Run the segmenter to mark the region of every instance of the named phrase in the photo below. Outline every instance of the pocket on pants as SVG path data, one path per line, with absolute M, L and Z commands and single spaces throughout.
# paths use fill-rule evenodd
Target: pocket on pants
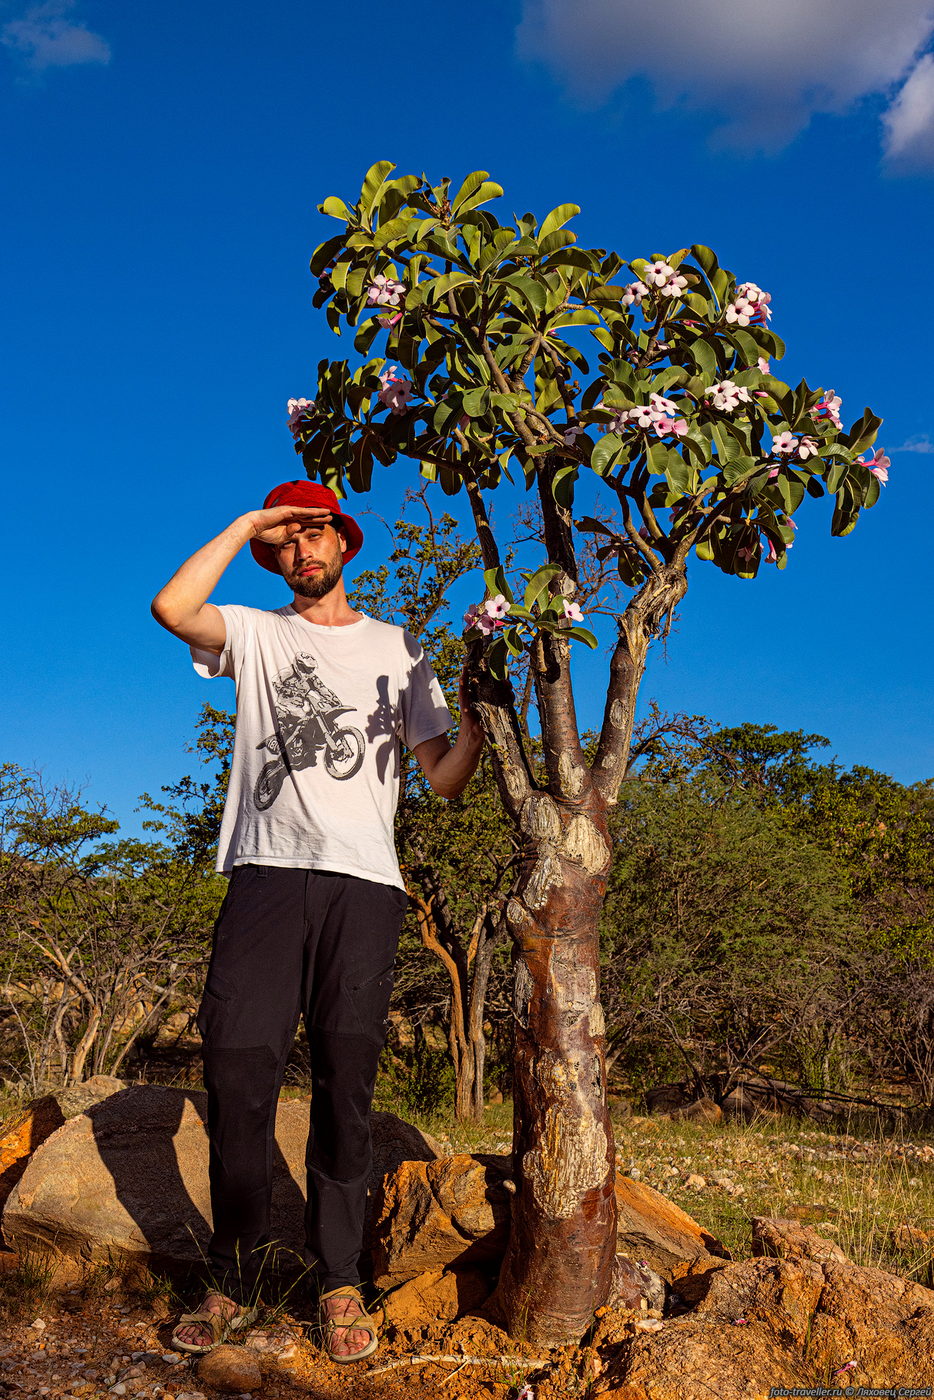
M 348 976 L 344 980 L 344 989 L 348 999 L 353 1008 L 359 1032 L 382 1048 L 389 1028 L 388 1015 L 390 1000 L 394 983 L 395 967 L 394 961 L 389 967 L 363 979 Z

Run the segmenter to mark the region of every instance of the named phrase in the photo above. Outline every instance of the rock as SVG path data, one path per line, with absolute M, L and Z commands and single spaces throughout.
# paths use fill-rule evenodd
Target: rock
M 811 1259 L 817 1262 L 834 1261 L 847 1264 L 847 1256 L 837 1244 L 817 1234 L 814 1229 L 795 1220 L 787 1219 L 757 1217 L 752 1220 L 752 1254 L 757 1257 L 787 1258 L 792 1257 Z
M 689 1173 L 686 1177 L 683 1184 L 686 1188 L 700 1190 L 705 1188 L 707 1184 L 705 1176 L 696 1173 Z
M 383 1181 L 381 1207 L 374 1231 L 372 1253 L 374 1282 L 381 1288 L 456 1264 L 460 1269 L 483 1262 L 497 1263 L 505 1251 L 510 1210 L 510 1195 L 503 1182 L 511 1168 L 510 1158 L 459 1154 L 427 1162 L 405 1161 Z
M 56 1130 L 65 1122 L 95 1104 L 124 1088 L 124 1082 L 112 1076 L 101 1075 L 93 1077 L 79 1085 L 44 1096 L 28 1106 L 7 1128 L 0 1138 L 0 1213 L 13 1188 L 23 1175 L 33 1152 Z
M 705 1277 L 710 1268 L 721 1267 L 721 1261 L 731 1258 L 729 1253 L 717 1239 L 706 1231 L 689 1215 L 649 1185 L 618 1174 L 616 1182 L 618 1221 L 617 1252 L 645 1264 L 670 1284 L 677 1282 L 677 1289 L 685 1298 L 692 1299 L 696 1290 L 685 1281 L 697 1275 Z
M 934 1233 L 902 1222 L 890 1231 L 890 1240 L 894 1248 L 902 1252 L 912 1252 L 918 1249 L 929 1250 L 934 1242 Z
M 199 1359 L 197 1366 L 197 1377 L 200 1382 L 221 1391 L 239 1393 L 258 1389 L 262 1384 L 262 1373 L 255 1359 L 245 1347 L 221 1344 Z
M 394 1289 L 383 1301 L 385 1321 L 407 1329 L 430 1325 L 437 1321 L 449 1321 L 480 1308 L 493 1290 L 490 1276 L 477 1268 L 453 1271 L 428 1271 Z
M 692 1313 L 667 1321 L 663 1330 L 650 1335 L 637 1335 L 628 1352 L 614 1362 L 601 1392 L 618 1400 L 692 1400 L 713 1393 L 721 1400 L 758 1400 L 776 1389 L 809 1386 L 811 1376 L 827 1381 L 845 1361 L 855 1361 L 843 1384 L 849 1386 L 930 1385 L 934 1380 L 934 1292 L 877 1269 L 800 1258 L 758 1259 L 727 1265 L 711 1276 L 708 1292 Z
M 647 1114 L 669 1114 L 691 1103 L 694 1092 L 693 1085 L 687 1082 L 680 1082 L 658 1086 L 647 1091 L 644 1096 Z
M 724 1116 L 721 1107 L 707 1096 L 670 1111 L 667 1116 L 674 1121 L 682 1120 L 715 1123 L 721 1122 Z
M 211 1234 L 207 1172 L 206 1095 L 202 1092 L 156 1086 L 137 1086 L 112 1095 L 64 1123 L 41 1144 L 8 1198 L 2 1219 L 5 1238 L 20 1251 L 38 1247 L 56 1255 L 134 1261 L 160 1268 L 199 1263 Z M 308 1119 L 308 1103 L 292 1100 L 278 1104 L 272 1214 L 273 1233 L 294 1260 L 303 1257 L 304 1166 Z M 378 1186 L 383 1173 L 417 1152 L 423 1159 L 435 1158 L 437 1144 L 391 1114 L 373 1114 L 374 1169 L 371 1186 Z

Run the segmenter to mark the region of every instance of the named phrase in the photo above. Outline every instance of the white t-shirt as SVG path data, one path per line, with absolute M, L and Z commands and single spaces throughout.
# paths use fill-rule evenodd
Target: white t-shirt
M 221 655 L 191 647 L 194 669 L 205 678 L 232 677 L 236 684 L 237 720 L 232 770 L 220 834 L 217 869 L 226 872 L 238 864 L 253 863 L 333 871 L 403 888 L 392 835 L 399 788 L 400 740 L 410 749 L 449 730 L 453 721 L 435 675 L 418 642 L 403 629 L 363 615 L 353 624 L 330 627 L 310 622 L 288 605 L 272 612 L 236 605 L 221 605 L 227 636 Z

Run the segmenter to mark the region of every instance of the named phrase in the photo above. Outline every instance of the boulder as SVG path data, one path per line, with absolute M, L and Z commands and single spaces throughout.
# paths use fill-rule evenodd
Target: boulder
M 97 1075 L 78 1085 L 43 1096 L 31 1104 L 0 1132 L 0 1213 L 10 1193 L 25 1171 L 30 1157 L 40 1144 L 65 1122 L 100 1101 L 124 1088 L 123 1081 L 108 1075 Z
M 14 1248 L 42 1247 L 61 1255 L 134 1260 L 162 1268 L 199 1263 L 211 1235 L 207 1171 L 206 1096 L 203 1092 L 141 1085 L 114 1094 L 63 1124 L 42 1143 L 8 1198 L 2 1219 L 4 1235 Z M 277 1114 L 272 1218 L 273 1234 L 295 1260 L 302 1259 L 305 1149 L 308 1127 L 308 1102 L 280 1101 Z M 386 1171 L 415 1153 L 434 1158 L 437 1145 L 391 1114 L 374 1114 L 374 1187 Z
M 453 1271 L 434 1270 L 423 1273 L 396 1288 L 383 1299 L 383 1309 L 386 1322 L 408 1330 L 416 1327 L 429 1326 L 439 1321 L 450 1321 L 481 1308 L 492 1292 L 492 1281 L 489 1274 L 477 1268 L 469 1268 Z
M 506 1156 L 456 1154 L 429 1162 L 406 1161 L 384 1179 L 380 1211 L 374 1229 L 372 1247 L 373 1278 L 378 1287 L 387 1287 L 430 1272 L 454 1266 L 460 1269 L 478 1264 L 496 1265 L 503 1255 L 507 1239 L 511 1197 L 507 1185 L 512 1160 Z
M 427 1162 L 406 1162 L 384 1179 L 380 1207 L 372 1238 L 373 1275 L 378 1287 L 389 1287 L 429 1272 L 475 1265 L 496 1269 L 505 1250 L 512 1197 L 511 1157 L 460 1154 Z M 671 1283 L 678 1280 L 678 1290 L 687 1298 L 691 1290 L 680 1282 L 690 1276 L 701 1275 L 730 1256 L 723 1246 L 689 1215 L 646 1184 L 618 1174 L 616 1189 L 619 1220 L 617 1254 Z M 619 1285 L 630 1294 L 636 1286 L 631 1278 Z
M 752 1221 L 752 1252 L 754 1256 L 781 1258 L 795 1257 L 810 1259 L 820 1262 L 833 1261 L 844 1263 L 849 1262 L 844 1252 L 836 1243 L 821 1236 L 813 1228 L 794 1219 L 756 1217 Z
M 713 1393 L 721 1400 L 757 1400 L 779 1388 L 842 1387 L 905 1386 L 922 1387 L 934 1383 L 934 1292 L 877 1269 L 800 1258 L 758 1259 L 729 1264 L 711 1276 L 708 1292 L 692 1313 L 666 1322 L 660 1331 L 637 1336 L 628 1350 L 613 1357 L 598 1392 L 619 1400 L 691 1400 Z M 851 1362 L 844 1380 L 839 1369 Z
M 616 1183 L 618 1219 L 617 1252 L 647 1265 L 687 1298 L 691 1295 L 685 1280 L 692 1275 L 705 1275 L 709 1269 L 730 1258 L 729 1253 L 720 1242 L 684 1211 L 646 1183 L 618 1173 Z
M 611 1310 L 646 1311 L 662 1311 L 666 1297 L 666 1285 L 664 1280 L 643 1261 L 635 1261 L 622 1254 L 616 1254 L 614 1261 L 611 1286 L 606 1306 Z
M 198 1381 L 222 1392 L 235 1393 L 251 1392 L 260 1388 L 262 1384 L 262 1373 L 255 1357 L 246 1347 L 224 1344 L 216 1347 L 197 1361 L 197 1373 Z
M 722 1121 L 724 1115 L 720 1106 L 708 1097 L 703 1097 L 686 1105 L 672 1109 L 667 1116 L 674 1121 L 689 1121 L 713 1123 L 718 1123 Z

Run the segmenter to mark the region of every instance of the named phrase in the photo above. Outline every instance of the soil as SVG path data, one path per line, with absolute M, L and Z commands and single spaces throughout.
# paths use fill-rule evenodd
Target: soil
M 257 1400 L 293 1400 L 304 1394 L 320 1400 L 406 1400 L 414 1395 L 452 1400 L 516 1400 L 524 1386 L 530 1386 L 536 1400 L 562 1400 L 582 1395 L 603 1366 L 593 1349 L 570 1347 L 550 1351 L 517 1343 L 483 1315 L 468 1315 L 454 1322 L 410 1328 L 392 1324 L 382 1331 L 379 1350 L 366 1361 L 342 1366 L 329 1361 L 318 1345 L 310 1311 L 297 1305 L 294 1313 L 284 1312 L 230 1341 L 246 1347 L 263 1372 L 263 1387 L 252 1392 L 233 1392 Z M 198 1379 L 198 1359 L 172 1350 L 171 1331 L 180 1306 L 163 1296 L 136 1298 L 113 1279 L 102 1287 L 76 1284 L 35 1303 L 0 1316 L 0 1397 L 58 1400 L 107 1400 L 116 1395 L 142 1400 L 213 1400 L 224 1393 Z M 600 1336 L 618 1343 L 634 1332 L 635 1314 L 604 1316 Z M 16 1267 L 8 1255 L 8 1273 Z

